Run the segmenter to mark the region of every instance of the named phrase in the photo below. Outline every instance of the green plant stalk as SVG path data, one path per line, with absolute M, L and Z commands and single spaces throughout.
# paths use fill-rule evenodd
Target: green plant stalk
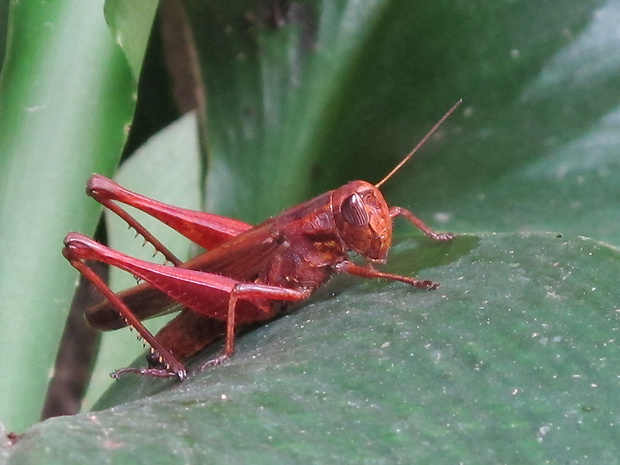
M 68 0 L 47 3 L 13 2 L 10 9 L 8 47 L 0 82 L 0 245 L 3 256 L 0 262 L 0 319 L 0 351 L 3 355 L 3 381 L 0 385 L 0 422 L 12 430 L 20 430 L 37 420 L 53 366 L 56 350 L 77 276 L 60 254 L 64 234 L 70 229 L 93 233 L 99 211 L 98 207 L 82 194 L 85 180 L 94 171 L 110 174 L 118 161 L 135 105 L 135 87 L 125 59 L 104 21 L 102 2 L 85 2 Z

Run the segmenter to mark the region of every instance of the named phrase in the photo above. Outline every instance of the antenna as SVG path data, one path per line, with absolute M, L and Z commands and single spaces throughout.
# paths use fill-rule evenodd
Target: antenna
M 459 99 L 437 122 L 418 143 L 385 177 L 374 185 L 378 188 L 397 172 L 403 165 L 411 159 L 413 155 L 417 152 L 436 131 L 443 123 L 456 109 L 462 102 L 464 100 Z

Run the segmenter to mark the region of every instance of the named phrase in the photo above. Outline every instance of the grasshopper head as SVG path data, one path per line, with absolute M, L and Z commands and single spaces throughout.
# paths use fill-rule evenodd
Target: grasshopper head
M 339 235 L 349 248 L 365 258 L 375 261 L 384 261 L 390 248 L 392 236 L 392 222 L 388 206 L 383 196 L 377 187 L 365 181 L 353 181 L 332 192 L 332 211 Z

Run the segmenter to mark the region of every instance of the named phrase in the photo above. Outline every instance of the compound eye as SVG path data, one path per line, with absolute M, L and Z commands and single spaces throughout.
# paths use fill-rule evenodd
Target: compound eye
M 368 212 L 360 195 L 356 193 L 345 199 L 342 204 L 341 210 L 344 220 L 352 226 L 363 226 L 368 225 L 370 220 Z

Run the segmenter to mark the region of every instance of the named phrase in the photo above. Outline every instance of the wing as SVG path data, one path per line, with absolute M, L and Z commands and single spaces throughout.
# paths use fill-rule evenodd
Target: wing
M 182 265 L 182 267 L 201 271 L 206 271 L 219 274 L 242 281 L 252 281 L 256 276 L 269 262 L 274 256 L 283 252 L 289 245 L 279 233 L 275 221 L 268 221 L 237 236 L 215 248 L 192 259 Z
M 139 318 L 141 320 L 182 310 L 183 306 L 177 303 L 171 298 L 164 293 L 147 283 L 143 283 L 119 293 L 119 296 L 129 308 L 133 310 Z M 88 325 L 96 329 L 104 331 L 114 330 L 127 326 L 127 322 L 120 314 L 107 300 L 103 300 L 102 302 L 86 309 L 84 315 Z
M 283 252 L 289 245 L 278 233 L 275 222 L 269 220 L 180 265 L 183 268 L 220 274 L 241 281 L 252 281 L 274 256 Z M 137 317 L 141 320 L 182 310 L 184 307 L 166 294 L 146 283 L 144 283 L 119 293 L 119 296 Z M 99 304 L 89 308 L 85 312 L 85 318 L 90 326 L 103 331 L 118 329 L 127 325 L 126 321 L 109 302 L 105 301 Z

